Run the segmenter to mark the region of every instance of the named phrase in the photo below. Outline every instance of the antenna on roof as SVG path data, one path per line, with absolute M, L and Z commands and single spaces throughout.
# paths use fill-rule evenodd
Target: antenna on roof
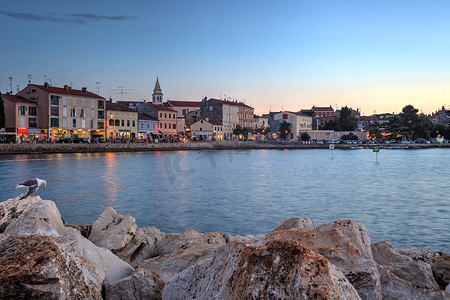
M 103 83 L 101 82 L 96 82 L 97 88 L 97 95 L 99 95 L 99 91 L 100 91 L 99 87 L 100 83 Z
M 8 78 L 10 82 L 10 92 L 12 95 L 12 81 L 13 77 L 11 76 L 8 77 Z
M 28 84 L 31 84 L 31 81 L 32 75 L 28 74 L 27 77 L 28 75 Z
M 17 94 L 19 92 L 20 88 L 20 86 L 18 85 L 16 85 L 17 89 Z
M 72 88 L 72 85 L 76 82 L 72 82 L 71 80 L 70 84 L 70 88 Z
M 113 90 L 111 91 L 117 92 L 121 94 L 121 102 L 123 99 L 123 94 L 127 94 L 129 91 L 133 91 L 133 89 L 125 89 L 126 86 L 121 86 L 117 87 L 120 90 Z
M 47 75 L 44 75 L 44 83 L 47 82 Z M 29 74 L 29 76 L 30 76 L 30 75 Z

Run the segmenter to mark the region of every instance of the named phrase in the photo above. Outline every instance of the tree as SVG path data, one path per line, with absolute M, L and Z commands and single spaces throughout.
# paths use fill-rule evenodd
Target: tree
M 279 131 L 280 133 L 280 138 L 282 139 L 286 139 L 288 135 L 291 131 L 291 124 L 285 121 L 283 121 L 280 125 Z
M 305 133 L 301 134 L 301 139 L 302 141 L 306 141 L 310 140 L 311 137 L 310 136 L 306 131 Z
M 353 131 L 357 128 L 358 124 L 358 119 L 354 116 L 352 114 L 352 109 L 346 106 L 341 108 L 340 115 L 338 119 L 336 120 L 331 120 L 327 122 L 324 126 L 324 130 L 346 131 Z
M 430 136 L 432 137 L 436 137 L 439 135 L 440 135 L 447 139 L 450 139 L 450 129 L 447 125 L 443 124 L 437 124 L 433 126 L 430 132 Z
M 358 120 L 356 117 L 352 115 L 352 109 L 346 106 L 341 108 L 340 115 L 338 120 L 339 124 L 339 130 L 342 131 L 353 131 L 357 128 L 358 124 Z
M 374 127 L 369 130 L 369 135 L 371 139 L 380 139 L 382 138 L 382 134 L 381 130 L 377 127 Z
M 412 136 L 414 139 L 417 138 L 424 138 L 429 139 L 431 136 L 431 131 L 433 127 L 433 123 L 425 116 L 422 116 L 417 119 L 411 127 L 413 133 Z
M 6 121 L 5 110 L 4 105 L 4 101 L 0 92 L 0 128 L 4 128 Z

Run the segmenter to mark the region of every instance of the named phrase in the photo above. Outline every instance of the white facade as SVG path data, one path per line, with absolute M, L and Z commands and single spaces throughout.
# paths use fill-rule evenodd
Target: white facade
M 285 111 L 274 115 L 274 120 L 282 120 L 287 122 L 291 124 L 291 132 L 288 139 L 294 140 L 292 139 L 299 140 L 301 133 L 312 129 L 312 116 L 307 115 L 299 113 Z

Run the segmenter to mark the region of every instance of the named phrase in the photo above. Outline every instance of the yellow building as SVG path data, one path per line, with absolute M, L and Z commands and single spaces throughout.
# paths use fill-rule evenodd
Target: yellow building
M 123 139 L 130 139 L 137 138 L 138 134 L 138 111 L 128 107 L 120 104 L 107 101 L 106 104 L 106 112 L 107 116 L 106 129 L 106 140 Z

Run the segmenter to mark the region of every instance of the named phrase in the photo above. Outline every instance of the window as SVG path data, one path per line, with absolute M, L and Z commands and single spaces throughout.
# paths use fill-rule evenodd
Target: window
M 167 114 L 165 112 L 164 117 L 165 118 L 167 118 Z
M 77 99 L 75 98 L 73 98 L 72 101 L 73 106 L 76 106 L 77 104 Z
M 71 108 L 71 117 L 76 117 L 76 108 Z
M 124 120 L 121 120 L 121 126 L 124 127 Z
M 120 119 L 119 121 L 118 119 L 114 121 L 114 126 L 120 126 Z
M 94 120 L 90 120 L 90 128 L 94 128 Z
M 81 109 L 80 112 L 80 116 L 81 118 L 85 118 L 85 109 Z
M 132 123 L 132 127 L 135 127 L 135 120 L 133 120 Z
M 182 112 L 183 116 L 186 116 L 186 112 L 187 114 L 186 109 L 182 109 Z
M 164 123 L 164 128 L 167 129 L 167 123 Z
M 95 107 L 95 100 L 91 100 L 91 108 L 94 109 Z
M 82 98 L 82 107 L 86 107 L 86 99 Z
M 20 120 L 20 125 L 21 127 L 25 127 L 25 117 L 21 117 Z
M 102 121 L 98 121 L 98 129 L 104 129 L 104 122 Z
M 86 127 L 86 120 L 83 119 L 82 122 L 82 128 L 85 129 Z
M 209 107 L 211 112 L 213 110 L 213 106 L 212 106 Z
M 130 127 L 130 120 L 127 120 L 127 127 Z
M 19 106 L 18 110 L 18 114 L 21 115 L 26 115 L 26 106 Z
M 63 128 L 67 128 L 67 119 L 63 119 Z
M 67 105 L 67 97 L 63 97 L 63 105 Z
M 59 127 L 59 119 L 57 118 L 51 118 L 51 127 Z
M 35 107 L 29 107 L 29 115 L 32 116 L 37 116 L 37 108 Z
M 91 112 L 91 117 L 92 119 L 95 118 L 95 110 L 92 109 Z
M 51 98 L 51 105 L 59 105 L 59 97 L 57 96 L 52 95 Z
M 51 116 L 59 116 L 59 107 L 51 107 Z
M 108 126 L 114 126 L 114 120 L 113 119 L 109 119 Z
M 72 128 L 77 128 L 77 119 L 72 119 Z
M 67 107 L 63 107 L 63 117 L 66 117 L 67 115 Z
M 104 111 L 98 111 L 98 119 L 104 119 Z
M 37 127 L 37 119 L 35 118 L 29 118 L 29 127 Z
M 98 100 L 98 109 L 104 109 L 104 101 L 102 100 Z
M 160 118 L 162 118 L 162 113 L 160 113 Z
M 202 127 L 200 127 L 200 131 L 202 131 Z

